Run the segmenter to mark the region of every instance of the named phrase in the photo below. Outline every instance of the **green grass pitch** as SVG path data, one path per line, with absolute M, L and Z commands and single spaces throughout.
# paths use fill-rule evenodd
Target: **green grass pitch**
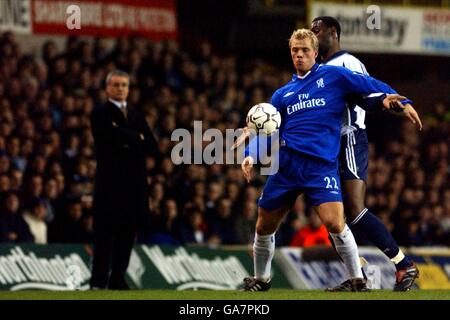
M 395 292 L 384 290 L 376 290 L 366 293 L 329 293 L 317 290 L 288 290 L 274 289 L 268 292 L 258 292 L 254 293 L 234 291 L 211 291 L 207 290 L 191 291 L 159 290 L 105 291 L 101 290 L 95 291 L 26 291 L 9 292 L 5 291 L 0 291 L 0 300 L 106 300 L 450 300 L 450 290 L 414 290 L 407 292 Z

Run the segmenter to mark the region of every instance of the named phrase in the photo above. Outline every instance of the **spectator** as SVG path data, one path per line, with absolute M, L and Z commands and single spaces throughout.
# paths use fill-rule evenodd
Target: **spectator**
M 23 172 L 18 169 L 14 169 L 10 170 L 10 183 L 11 183 L 10 187 L 11 191 L 18 192 L 19 192 L 22 190 L 23 184 Z
M 6 174 L 9 172 L 10 166 L 10 162 L 9 158 L 6 153 L 0 153 L 0 175 Z
M 11 182 L 9 176 L 5 174 L 1 174 L 3 175 L 0 175 L 0 195 L 7 192 L 11 189 Z
M 20 213 L 20 206 L 19 197 L 15 193 L 11 192 L 6 195 L 3 200 L 1 206 L 2 210 L 0 216 L 0 242 L 15 243 L 33 242 L 34 239 L 27 224 Z
M 28 181 L 28 185 L 27 192 L 25 196 L 26 197 L 24 205 L 29 208 L 35 200 L 40 199 L 43 193 L 43 178 L 39 175 L 35 175 L 31 176 Z
M 46 209 L 44 202 L 41 199 L 37 198 L 31 202 L 29 206 L 29 211 L 24 212 L 24 219 L 28 226 L 34 238 L 34 243 L 39 244 L 47 244 L 47 224 L 45 223 Z
M 17 136 L 13 136 L 8 140 L 7 147 L 7 152 L 11 160 L 13 167 L 23 172 L 25 171 L 27 161 L 26 160 L 20 153 L 20 140 Z
M 250 201 L 246 201 L 242 208 L 241 214 L 237 217 L 235 222 L 236 238 L 237 243 L 244 244 L 252 244 L 255 232 L 256 219 L 257 215 L 257 206 L 255 202 Z
M 231 214 L 231 201 L 227 198 L 221 198 L 218 202 L 217 206 L 214 206 L 214 209 L 209 211 L 206 220 L 211 233 L 217 236 L 220 240 L 222 244 L 235 244 L 236 242 L 235 228 L 233 218 Z
M 177 205 L 175 201 L 171 199 L 169 199 L 164 202 L 162 213 L 160 215 L 153 217 L 153 220 L 151 222 L 151 231 L 141 231 L 138 235 L 138 242 L 143 243 L 151 244 L 170 245 L 180 245 L 179 226 L 179 221 Z
M 206 222 L 205 221 L 202 212 L 195 208 L 193 208 L 186 213 L 187 220 L 186 223 L 180 225 L 180 238 L 183 244 L 203 244 L 207 243 L 208 238 Z
M 310 210 L 309 220 L 308 224 L 300 229 L 294 236 L 289 246 L 298 247 L 302 247 L 325 246 L 331 246 L 331 244 L 327 230 L 323 224 L 322 224 L 320 219 L 314 211 Z
M 92 237 L 86 226 L 86 218 L 83 214 L 83 209 L 81 199 L 73 199 L 68 205 L 66 209 L 67 214 L 59 215 L 51 225 L 49 233 L 51 237 L 52 242 L 63 243 L 87 243 L 91 241 Z
M 46 208 L 47 214 L 44 220 L 48 223 L 51 223 L 54 219 L 56 215 L 59 215 L 58 211 L 59 211 L 62 205 L 59 197 L 59 193 L 57 188 L 57 184 L 55 179 L 50 178 L 45 182 L 44 191 L 43 201 Z

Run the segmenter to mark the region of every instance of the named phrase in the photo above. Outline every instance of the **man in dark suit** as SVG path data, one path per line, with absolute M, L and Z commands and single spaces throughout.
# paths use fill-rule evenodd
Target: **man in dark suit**
M 127 104 L 126 100 L 129 92 L 129 75 L 122 71 L 117 70 L 109 73 L 106 80 L 106 90 L 108 97 L 108 101 L 105 105 L 95 108 L 91 115 L 91 125 L 95 145 L 97 165 L 95 184 L 93 213 L 94 223 L 94 253 L 92 269 L 92 276 L 90 282 L 91 289 L 106 289 L 127 290 L 128 286 L 125 280 L 125 276 L 137 231 L 147 220 L 148 214 L 148 190 L 145 160 L 147 156 L 157 156 L 159 151 L 156 141 L 145 120 L 145 116 L 140 112 Z

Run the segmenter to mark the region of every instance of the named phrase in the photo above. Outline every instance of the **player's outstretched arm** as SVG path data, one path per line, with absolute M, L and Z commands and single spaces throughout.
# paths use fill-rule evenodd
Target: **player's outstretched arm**
M 407 100 L 407 98 L 398 94 L 386 94 L 382 101 L 383 108 L 385 109 L 397 111 L 402 111 L 404 108 L 404 104 L 403 106 L 402 101 Z
M 403 109 L 403 105 L 399 105 L 404 103 L 405 104 L 410 102 L 407 98 L 396 93 L 389 94 L 380 92 L 375 94 L 365 95 L 357 94 L 349 95 L 346 100 L 351 104 L 356 104 L 361 107 L 366 111 L 379 110 L 386 110 L 399 109 L 399 108 Z M 400 103 L 398 106 L 397 103 Z
M 398 112 L 409 118 L 413 124 L 416 124 L 421 131 L 422 129 L 422 123 L 420 118 L 417 112 L 414 108 L 410 103 L 405 103 L 405 101 L 410 101 L 406 97 L 395 94 L 388 94 L 383 100 L 383 105 L 385 109 L 394 110 L 392 111 Z
M 362 94 L 385 93 L 386 97 L 385 96 L 387 106 L 390 106 L 390 110 L 398 104 L 397 102 L 391 103 L 390 99 L 397 100 L 404 97 L 398 95 L 389 85 L 369 76 L 348 70 L 348 69 L 337 67 L 336 71 L 341 75 L 344 90 L 349 94 Z M 417 113 L 411 105 L 410 100 L 406 99 L 401 102 L 401 107 L 403 110 L 407 109 L 404 114 L 414 123 L 417 123 L 420 130 L 423 126 Z M 385 101 L 383 101 L 383 105 L 385 108 Z
M 366 96 L 356 95 L 349 97 L 349 101 L 356 104 L 366 110 L 379 110 L 381 109 L 393 111 L 401 114 L 409 118 L 413 124 L 416 124 L 421 131 L 422 129 L 422 125 L 421 120 L 417 112 L 411 104 L 411 100 L 397 93 L 393 92 L 388 94 L 370 95 Z
M 417 112 L 413 107 L 411 104 L 405 104 L 403 110 L 403 115 L 407 117 L 411 120 L 413 124 L 416 124 L 419 128 L 419 130 L 422 130 L 423 126 L 420 118 Z
M 400 95 L 392 88 L 387 84 L 370 76 L 360 73 L 351 71 L 342 67 L 334 67 L 335 72 L 340 76 L 340 82 L 341 88 L 348 95 L 361 95 L 378 96 L 387 95 L 383 99 L 387 98 L 386 103 L 383 100 L 383 107 L 387 109 L 392 109 L 390 108 L 396 104 L 391 104 L 390 102 L 401 100 L 403 105 L 412 102 L 406 98 Z
M 247 183 L 250 183 L 252 178 L 252 170 L 254 162 L 254 161 L 253 157 L 249 156 L 245 158 L 244 157 L 243 163 L 242 161 L 241 167 L 245 180 L 246 178 Z
M 241 135 L 237 138 L 236 142 L 232 145 L 231 150 L 233 150 L 237 148 L 244 143 L 246 139 L 250 136 L 250 130 L 247 126 L 241 129 L 237 129 L 242 131 Z

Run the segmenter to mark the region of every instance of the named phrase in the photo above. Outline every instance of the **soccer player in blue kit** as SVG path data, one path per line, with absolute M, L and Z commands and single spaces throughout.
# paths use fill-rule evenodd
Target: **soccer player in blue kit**
M 340 176 L 342 184 L 344 201 L 344 211 L 347 218 L 347 222 L 351 230 L 361 232 L 393 262 L 396 268 L 396 282 L 394 286 L 394 291 L 408 291 L 412 286 L 419 273 L 417 266 L 405 256 L 386 227 L 365 205 L 366 183 L 369 151 L 368 146 L 368 140 L 365 128 L 365 110 L 355 104 L 348 104 L 345 110 L 343 124 L 341 130 L 341 147 L 339 159 L 340 167 Z M 350 70 L 368 75 L 365 67 L 357 58 L 340 48 L 340 34 L 341 28 L 339 22 L 331 16 L 316 17 L 312 22 L 311 30 L 319 40 L 319 54 L 323 64 L 344 67 Z M 413 107 L 406 103 L 401 113 L 409 118 L 421 128 L 421 121 Z M 351 281 L 347 280 L 334 288 L 330 288 L 329 291 L 351 291 Z
M 351 230 L 345 223 L 338 166 L 341 124 L 347 97 L 353 94 L 366 95 L 377 93 L 394 93 L 393 89 L 384 83 L 361 73 L 351 71 L 342 67 L 319 65 L 314 61 L 318 55 L 319 43 L 314 33 L 306 29 L 298 29 L 292 35 L 289 42 L 292 61 L 297 72 L 292 80 L 273 94 L 271 102 L 282 115 L 282 123 L 280 129 L 279 171 L 268 178 L 258 203 L 258 215 L 253 249 L 254 259 L 254 277 L 244 279 L 244 291 L 267 291 L 270 287 L 270 270 L 275 248 L 275 233 L 299 194 L 304 193 L 308 202 L 312 205 L 329 232 L 338 253 L 346 266 L 350 276 L 351 291 L 368 291 L 361 269 L 357 246 Z M 250 183 L 253 164 L 258 158 L 250 152 L 241 165 L 245 179 Z M 384 97 L 383 105 L 386 109 L 391 107 L 390 100 Z M 255 148 L 247 147 L 247 151 Z

